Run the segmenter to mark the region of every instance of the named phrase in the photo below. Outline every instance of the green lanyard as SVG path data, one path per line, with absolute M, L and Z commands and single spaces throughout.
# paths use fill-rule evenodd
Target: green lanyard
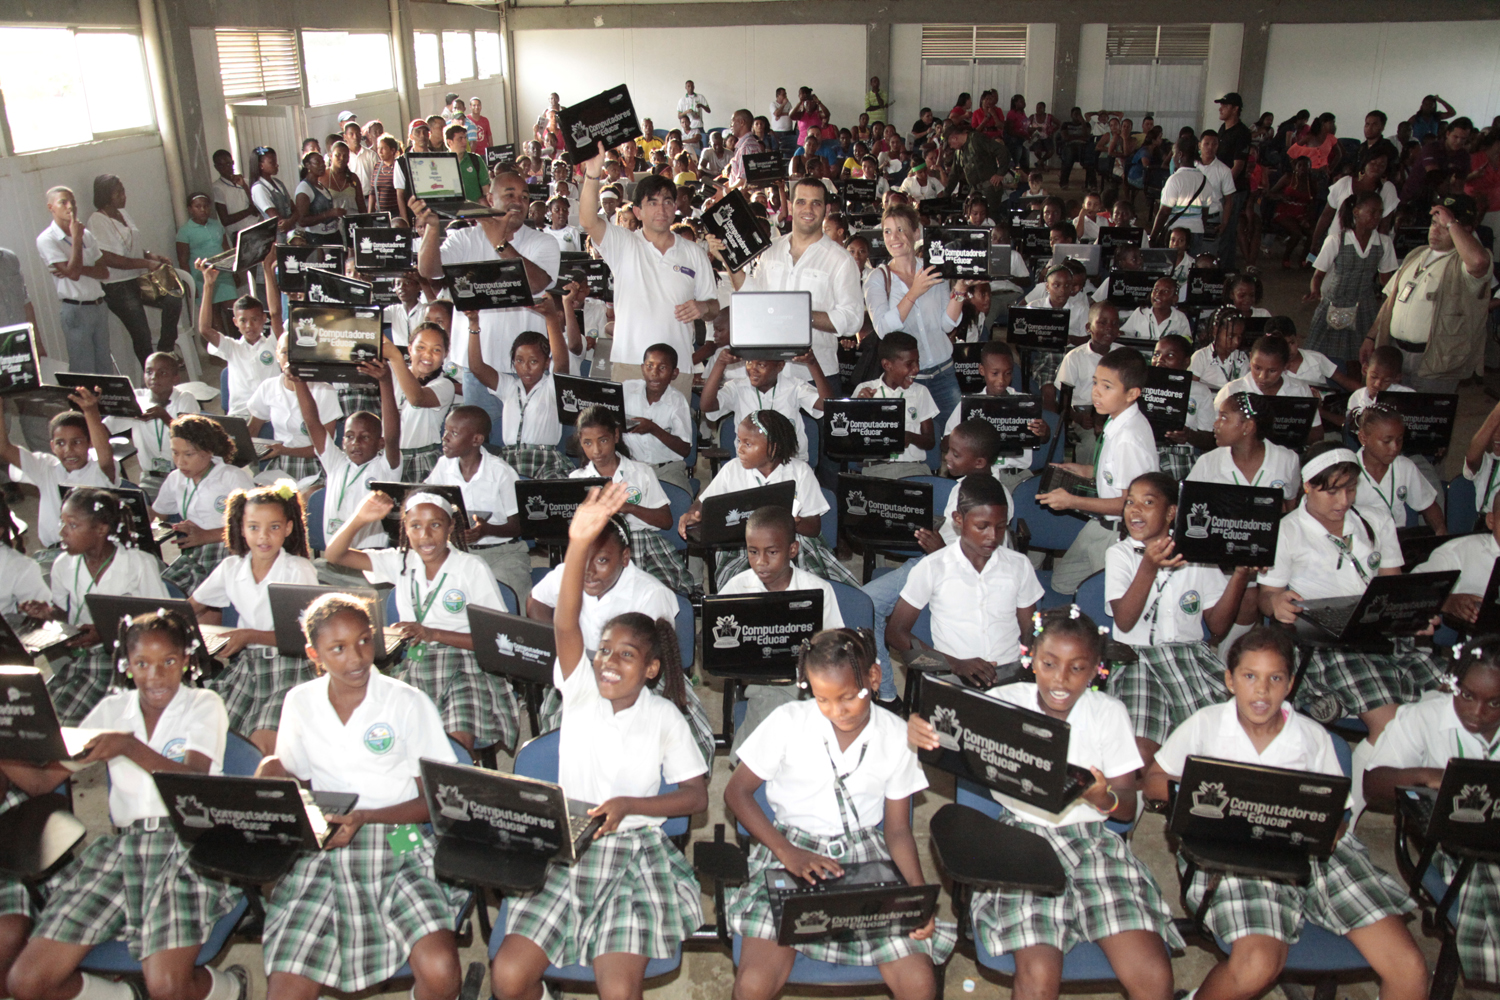
M 1093 457 L 1093 464 L 1096 477 L 1100 474 L 1098 468 L 1108 426 L 1113 417 L 1111 416 L 1106 418 L 1105 424 L 1100 430 L 1096 440 Z
M 194 482 L 189 478 L 188 482 L 192 489 L 185 488 L 181 512 L 182 519 L 190 520 L 190 506 L 198 491 L 201 487 L 203 481 L 207 478 L 209 473 L 206 472 L 200 481 Z
M 1491 471 L 1479 507 L 1480 511 L 1490 511 L 1491 503 L 1497 475 L 1500 471 L 1500 460 L 1491 454 Z
M 347 466 L 342 481 L 340 491 L 336 499 L 336 512 L 343 512 L 344 500 L 351 477 L 351 473 L 356 475 L 361 472 L 370 464 L 375 460 L 373 459 L 368 462 L 356 468 L 351 465 Z
M 1231 455 L 1231 473 L 1234 485 L 1243 485 L 1254 486 L 1258 484 L 1265 471 L 1265 462 L 1263 458 L 1262 467 L 1258 471 L 1254 481 L 1242 484 L 1240 478 L 1237 467 L 1233 465 L 1233 460 Z
M 75 566 L 74 593 L 78 595 L 80 602 L 80 607 L 75 609 L 70 598 L 68 619 L 70 624 L 78 624 L 74 619 L 73 614 L 76 609 L 80 611 L 86 597 L 94 588 L 111 565 L 119 550 L 117 546 L 101 567 L 97 575 L 90 573 L 90 578 L 82 593 L 79 593 L 79 572 L 86 564 L 86 557 L 80 555 Z
M 1485 751 L 1482 759 L 1489 760 L 1494 760 L 1497 753 L 1500 753 L 1500 739 L 1497 739 L 1494 744 Z M 1461 759 L 1467 758 L 1460 734 L 1455 730 L 1455 741 L 1457 748 L 1457 756 Z M 1483 745 L 1482 739 L 1480 744 Z
M 1375 479 L 1368 474 L 1361 461 L 1360 466 L 1361 475 L 1371 484 L 1389 511 L 1394 515 L 1395 494 L 1396 488 L 1394 482 L 1394 474 L 1390 498 L 1382 491 Z
M 1368 584 L 1368 574 L 1354 553 L 1353 546 L 1353 534 L 1341 538 L 1328 532 L 1327 537 L 1335 546 L 1339 552 L 1339 558 L 1335 571 L 1341 569 L 1343 560 L 1347 555 L 1358 574 L 1362 583 Z
M 757 410 L 770 409 L 774 409 L 776 393 L 779 387 L 779 383 L 773 386 L 771 393 L 771 402 L 769 406 L 766 405 L 763 399 L 761 391 L 757 388 L 752 386 L 756 394 L 757 400 Z
M 432 604 L 437 596 L 447 575 L 445 571 L 436 582 L 424 601 L 420 600 L 418 582 L 418 573 L 413 574 L 411 582 L 412 601 L 414 614 L 419 624 L 423 624 Z

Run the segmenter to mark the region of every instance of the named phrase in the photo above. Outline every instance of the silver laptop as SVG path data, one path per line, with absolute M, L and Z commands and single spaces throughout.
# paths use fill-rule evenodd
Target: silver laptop
M 487 204 L 466 200 L 457 158 L 453 153 L 420 153 L 412 152 L 405 155 L 407 178 L 412 196 L 421 198 L 439 217 L 457 219 L 501 215 Z
M 767 291 L 763 292 L 736 292 L 731 295 L 730 316 L 730 347 L 737 356 L 743 359 L 787 361 L 807 353 L 811 348 L 811 293 L 807 291 Z

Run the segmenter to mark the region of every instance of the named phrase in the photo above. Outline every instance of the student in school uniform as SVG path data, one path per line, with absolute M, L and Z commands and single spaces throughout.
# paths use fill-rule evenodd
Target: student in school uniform
M 1154 432 L 1137 404 L 1147 377 L 1147 363 L 1134 348 L 1117 348 L 1100 360 L 1093 377 L 1092 400 L 1096 412 L 1106 417 L 1091 463 L 1054 463 L 1076 475 L 1095 478 L 1097 497 L 1078 497 L 1061 488 L 1037 496 L 1038 503 L 1056 510 L 1080 509 L 1091 516 L 1061 560 L 1055 565 L 1052 586 L 1057 593 L 1070 594 L 1089 576 L 1103 568 L 1105 551 L 1118 537 L 1118 526 L 1124 491 L 1138 475 L 1159 470 Z
M 12 481 L 35 484 L 39 491 L 36 537 L 44 548 L 31 555 L 46 575 L 60 554 L 60 515 L 62 504 L 60 487 L 84 486 L 110 488 L 119 485 L 118 470 L 109 441 L 109 433 L 100 418 L 96 394 L 87 389 L 77 389 L 68 397 L 82 412 L 67 410 L 53 416 L 48 423 L 50 454 L 22 449 L 12 442 L 4 413 L 0 409 L 0 458 L 7 464 Z
M 176 356 L 157 351 L 147 357 L 144 369 L 144 387 L 135 389 L 135 396 L 143 414 L 143 418 L 105 417 L 103 423 L 113 433 L 130 432 L 141 472 L 140 488 L 146 493 L 148 502 L 154 502 L 158 491 L 173 466 L 168 426 L 180 414 L 200 412 L 198 401 L 191 393 L 176 387 L 181 371 Z
M 1355 503 L 1361 467 L 1354 453 L 1329 441 L 1310 447 L 1302 468 L 1304 503 L 1281 520 L 1274 565 L 1259 577 L 1260 612 L 1288 625 L 1294 624 L 1302 600 L 1359 596 L 1375 575 L 1398 575 L 1404 560 L 1392 520 L 1380 511 L 1358 508 Z M 1442 673 L 1430 652 L 1414 646 L 1412 638 L 1397 638 L 1390 653 L 1324 646 L 1312 649 L 1297 696 L 1315 719 L 1357 714 L 1367 723 L 1373 741 L 1393 716 L 1399 704 L 1412 701 L 1437 685 Z
M 1213 434 L 1218 447 L 1200 456 L 1187 476 L 1188 480 L 1240 486 L 1254 486 L 1283 490 L 1287 513 L 1293 509 L 1301 495 L 1301 463 L 1295 451 L 1265 439 L 1265 432 L 1271 423 L 1271 416 L 1257 401 L 1260 397 L 1245 391 L 1230 395 L 1217 406 Z
M 112 651 L 103 648 L 85 598 L 90 593 L 168 598 L 158 559 L 126 543 L 135 529 L 128 510 L 111 491 L 90 487 L 76 487 L 62 504 L 59 529 L 62 550 L 52 565 L 50 602 L 19 602 L 21 614 L 39 621 L 58 620 L 82 629 L 67 645 L 67 649 L 48 658 L 53 672 L 47 686 L 61 725 L 74 726 L 105 697 L 113 674 Z
M 275 731 L 286 691 L 311 677 L 311 668 L 303 657 L 282 655 L 277 648 L 269 591 L 271 583 L 311 585 L 319 582 L 307 545 L 304 508 L 299 493 L 288 479 L 275 484 L 231 493 L 226 504 L 224 538 L 227 555 L 189 596 L 190 607 L 200 616 L 211 610 L 233 607 L 240 620 L 216 655 L 228 661 L 230 667 L 206 683 L 224 698 L 232 729 L 247 735 L 264 754 L 275 746 Z
M 1210 344 L 1194 352 L 1188 367 L 1197 378 L 1216 391 L 1225 385 L 1240 378 L 1248 372 L 1248 358 L 1240 348 L 1245 325 L 1242 317 L 1230 307 L 1224 306 L 1214 312 L 1209 322 Z
M 1466 450 L 1462 474 L 1475 483 L 1475 504 L 1477 514 L 1486 514 L 1492 509 L 1495 497 L 1500 494 L 1500 403 L 1496 403 L 1481 426 L 1473 435 Z M 0 429 L 4 426 L 0 420 Z
M 684 461 L 691 452 L 693 421 L 688 400 L 671 385 L 678 373 L 678 358 L 676 350 L 663 342 L 647 348 L 642 361 L 642 378 L 621 382 L 626 419 L 626 432 L 623 438 L 631 458 L 651 466 L 660 482 L 669 482 L 690 492 L 689 472 Z
M 1295 398 L 1317 398 L 1318 393 L 1301 380 L 1285 372 L 1289 349 L 1282 338 L 1267 334 L 1257 338 L 1250 351 L 1247 374 L 1228 383 L 1217 391 L 1215 398 L 1216 408 L 1231 394 L 1238 392 Z M 1321 415 L 1315 407 L 1308 436 L 1308 444 L 1316 443 L 1322 439 L 1323 433 Z
M 539 891 L 511 898 L 505 935 L 491 964 L 491 981 L 496 1000 L 529 1000 L 538 996 L 547 965 L 591 964 L 600 983 L 613 983 L 622 996 L 639 996 L 647 960 L 672 956 L 701 921 L 700 889 L 686 859 L 661 832 L 664 817 L 695 814 L 707 807 L 706 764 L 683 717 L 685 682 L 671 621 L 627 613 L 608 621 L 591 663 L 588 659 L 578 620 L 587 554 L 609 520 L 624 507 L 628 486 L 613 482 L 579 506 L 572 520 L 555 620 L 557 654 L 553 681 L 563 700 L 558 767 L 559 783 L 569 797 L 600 804 L 590 812 L 605 819 L 596 839 L 574 865 L 551 865 Z M 678 784 L 676 791 L 659 794 L 662 782 Z
M 1290 316 L 1278 315 L 1267 320 L 1264 329 L 1265 334 L 1278 336 L 1286 341 L 1289 351 L 1287 372 L 1313 387 L 1335 386 L 1351 393 L 1361 388 L 1361 382 L 1347 374 L 1331 359 L 1321 352 L 1300 346 L 1302 341 L 1295 322 Z
M 276 335 L 268 331 L 268 311 L 264 303 L 252 294 L 240 296 L 233 304 L 234 331 L 220 331 L 215 324 L 213 288 L 221 273 L 200 258 L 194 265 L 203 275 L 204 287 L 201 300 L 198 328 L 204 339 L 208 353 L 224 359 L 229 379 L 229 398 L 222 401 L 227 415 L 249 419 L 249 399 L 259 384 L 282 374 L 276 350 Z M 275 253 L 266 257 L 263 267 L 274 282 Z
M 1431 693 L 1418 702 L 1401 706 L 1375 746 L 1363 774 L 1361 788 L 1370 807 L 1393 811 L 1400 786 L 1440 788 L 1445 767 L 1454 759 L 1495 760 L 1500 754 L 1500 635 L 1478 636 L 1466 646 L 1453 648 L 1457 659 L 1448 681 L 1449 691 Z M 1500 913 L 1500 864 L 1480 862 L 1470 872 L 1450 914 L 1456 923 L 1459 959 L 1467 982 L 1500 982 L 1500 936 L 1495 927 L 1495 914 Z M 1434 861 L 1447 879 L 1454 878 L 1458 865 L 1446 852 L 1438 851 Z
M 1401 375 L 1403 362 L 1400 350 L 1393 345 L 1388 344 L 1374 348 L 1365 367 L 1365 382 L 1350 394 L 1346 403 L 1343 426 L 1357 428 L 1360 410 L 1378 401 L 1380 394 L 1386 392 L 1408 392 L 1415 391 L 1397 381 Z
M 1216 446 L 1213 431 L 1216 414 L 1213 405 L 1213 393 L 1201 380 L 1193 379 L 1190 384 L 1185 428 L 1163 432 L 1157 450 L 1160 469 L 1176 482 L 1186 478 L 1199 456 Z M 1152 366 L 1176 370 L 1187 370 L 1191 351 L 1190 340 L 1176 334 L 1167 334 L 1156 342 L 1151 361 Z
M 1166 945 L 1182 947 L 1165 898 L 1149 872 L 1119 835 L 1104 826 L 1107 819 L 1130 821 L 1136 813 L 1136 770 L 1141 766 L 1124 706 L 1113 697 L 1089 688 L 1102 666 L 1104 638 L 1095 623 L 1075 607 L 1041 614 L 1030 660 L 1037 680 L 996 686 L 987 693 L 1000 700 L 1069 723 L 1068 764 L 1089 768 L 1095 780 L 1063 813 L 1053 813 L 996 791 L 990 794 L 1003 806 L 1000 821 L 1044 838 L 1064 868 L 1068 885 L 1062 894 L 1051 897 L 1023 891 L 976 891 L 970 910 L 975 931 L 992 954 L 1013 954 L 1016 967 L 1016 995 L 1054 1000 L 1059 994 L 1063 957 L 1076 940 L 1097 942 L 1129 997 L 1163 1000 L 1172 996 L 1173 977 Z M 930 722 L 913 713 L 908 720 L 908 741 L 919 750 L 938 749 L 940 740 Z
M 1400 882 L 1377 867 L 1352 831 L 1342 831 L 1330 858 L 1310 858 L 1311 876 L 1307 884 L 1294 886 L 1249 876 L 1222 875 L 1203 920 L 1207 928 L 1230 943 L 1230 956 L 1213 968 L 1191 997 L 1201 1000 L 1250 1000 L 1267 990 L 1280 975 L 1289 945 L 1299 940 L 1305 920 L 1348 938 L 1380 977 L 1380 995 L 1388 1000 L 1420 1000 L 1427 995 L 1427 966 L 1401 917 L 1416 907 Z M 1334 775 L 1343 774 L 1328 732 L 1286 704 L 1297 656 L 1291 635 L 1276 627 L 1258 626 L 1234 643 L 1226 659 L 1225 683 L 1232 699 L 1198 711 L 1168 737 L 1146 774 L 1146 797 L 1165 802 L 1169 781 L 1181 777 L 1187 757 L 1195 754 L 1253 764 Z M 1204 897 L 1208 875 L 1199 871 L 1185 893 L 1187 907 L 1196 907 Z
M 999 340 L 984 341 L 980 349 L 979 368 L 985 383 L 984 395 L 1014 395 L 1021 393 L 1012 386 L 1014 371 L 1014 356 L 1009 345 Z M 1031 470 L 1033 448 L 1025 448 L 1017 455 L 1001 455 L 996 457 L 991 471 L 1010 492 L 1035 474 Z M 949 438 L 960 423 L 962 406 L 955 408 L 942 432 L 941 444 L 949 476 L 962 477 L 949 460 L 948 447 Z M 1049 433 L 1045 420 L 1036 419 L 1028 426 L 1040 446 L 1047 440 Z
M 432 484 L 458 486 L 475 526 L 463 528 L 462 537 L 467 550 L 486 562 L 496 579 L 510 586 L 523 606 L 531 587 L 530 558 L 525 542 L 520 541 L 519 508 L 515 492 L 518 475 L 506 461 L 483 448 L 491 434 L 490 415 L 479 406 L 461 405 L 451 410 L 442 434 L 442 456 L 424 481 Z
M 1500 501 L 1498 496 L 1483 519 L 1486 531 L 1459 536 L 1441 545 L 1414 572 L 1428 572 L 1458 570 L 1461 575 L 1443 606 L 1443 613 L 1471 625 L 1476 622 L 1491 574 L 1500 555 Z
M 725 919 L 742 936 L 743 952 L 736 972 L 734 995 L 742 1000 L 771 1000 L 780 994 L 798 952 L 816 961 L 855 966 L 876 966 L 896 1000 L 925 1000 L 936 995 L 934 964 L 947 960 L 956 942 L 956 927 L 934 920 L 909 934 L 805 944 L 796 949 L 779 945 L 764 876 L 770 868 L 784 868 L 809 881 L 843 875 L 844 865 L 882 860 L 893 862 L 909 885 L 925 884 L 920 859 L 910 824 L 910 798 L 928 784 L 898 716 L 872 703 L 880 675 L 869 634 L 844 628 L 817 633 L 799 654 L 798 683 L 812 696 L 777 708 L 739 749 L 740 762 L 724 792 L 724 803 L 753 838 L 747 879 L 728 901 Z M 753 796 L 763 784 L 774 820 L 766 815 Z
M 795 458 L 805 463 L 810 455 L 801 416 L 804 411 L 819 420 L 822 415 L 822 403 L 831 393 L 826 377 L 811 352 L 793 360 L 806 365 L 812 377 L 812 383 L 783 375 L 786 363 L 780 361 L 744 360 L 744 379 L 726 375 L 728 364 L 742 360 L 728 347 L 719 351 L 705 378 L 699 406 L 706 420 L 714 421 L 727 414 L 739 425 L 750 413 L 762 410 L 772 410 L 784 416 L 793 428 L 796 442 Z
M 13 519 L 9 503 L 0 495 L 0 615 L 16 615 L 21 602 L 45 602 L 50 599 L 51 591 L 37 562 L 25 555 L 23 533 Z
M 903 403 L 905 448 L 886 459 L 865 461 L 862 474 L 883 478 L 897 479 L 915 475 L 932 475 L 932 469 L 927 463 L 927 452 L 935 444 L 933 421 L 939 410 L 929 391 L 915 379 L 919 371 L 919 347 L 915 338 L 900 331 L 894 331 L 879 339 L 878 352 L 882 373 L 881 378 L 856 385 L 853 398 L 901 398 Z
M 456 528 L 454 507 L 438 495 L 414 489 L 408 493 L 402 506 L 400 543 L 396 548 L 357 549 L 351 545 L 370 525 L 380 523 L 396 508 L 393 500 L 383 492 L 370 492 L 350 521 L 329 541 L 325 556 L 332 563 L 363 572 L 371 582 L 394 585 L 399 619 L 394 625 L 410 642 L 402 661 L 390 669 L 390 675 L 417 687 L 437 704 L 446 732 L 469 749 L 499 745 L 509 749 L 517 744 L 519 708 L 508 680 L 478 669 L 467 611 L 469 605 L 499 610 L 504 606 L 493 572 L 483 560 L 464 550 L 463 535 Z
M 457 762 L 435 706 L 424 693 L 373 668 L 373 629 L 368 609 L 347 594 L 327 594 L 312 602 L 302 620 L 308 655 L 319 675 L 287 692 L 273 756 L 263 759 L 256 776 L 295 779 L 316 791 L 355 793 L 360 796 L 352 812 L 327 818 L 336 828 L 322 850 L 302 853 L 268 898 L 262 946 L 270 996 L 315 998 L 323 988 L 356 993 L 389 978 L 408 961 L 415 981 L 411 996 L 455 1000 L 462 976 L 453 928 L 465 890 L 438 880 L 433 869 L 434 846 L 417 827 L 431 820 L 421 784 L 419 761 Z
M 254 484 L 249 472 L 231 463 L 237 448 L 227 432 L 219 423 L 195 413 L 175 418 L 170 427 L 173 471 L 167 476 L 150 509 L 152 515 L 163 520 L 178 518 L 173 527 L 180 554 L 161 574 L 163 580 L 171 583 L 189 595 L 224 559 L 224 521 L 229 495 L 237 490 L 250 490 Z
M 548 334 L 528 330 L 517 335 L 510 347 L 510 372 L 496 370 L 483 360 L 480 335 L 470 326 L 469 370 L 487 389 L 501 400 L 503 408 L 501 454 L 520 476 L 535 479 L 566 478 L 576 466 L 558 450 L 563 431 L 557 415 L 557 394 L 553 373 L 568 374 L 568 353 L 563 339 L 562 316 L 548 297 L 545 317 Z
M 1408 526 L 1409 511 L 1416 511 L 1437 536 L 1447 535 L 1446 517 L 1438 503 L 1436 491 L 1411 459 L 1402 454 L 1405 432 L 1404 421 L 1400 413 L 1376 403 L 1362 408 L 1358 436 L 1361 446 L 1357 454 L 1361 466 L 1356 502 L 1359 506 L 1384 511 L 1401 528 Z
M 119 832 L 97 836 L 48 886 L 47 903 L 8 977 L 10 994 L 21 1000 L 130 1000 L 139 994 L 128 984 L 77 970 L 94 944 L 124 938 L 131 957 L 141 962 L 147 994 L 154 1000 L 246 1000 L 249 980 L 243 967 L 195 968 L 196 957 L 217 921 L 234 909 L 239 893 L 227 883 L 199 875 L 188 862 L 188 848 L 174 832 L 152 776 L 157 773 L 221 774 L 229 721 L 216 693 L 181 683 L 192 661 L 190 626 L 172 612 L 155 612 L 122 623 L 119 669 L 134 686 L 109 695 L 81 720 L 86 728 L 106 731 L 91 741 L 85 763 L 108 762 L 110 821 Z M 0 769 L 14 786 L 33 795 L 46 794 L 70 776 L 70 770 L 57 762 L 43 766 L 4 760 Z
M 1064 386 L 1073 389 L 1070 419 L 1078 431 L 1077 455 L 1093 455 L 1098 430 L 1106 419 L 1096 414 L 1091 402 L 1091 391 L 1094 372 L 1102 358 L 1111 351 L 1120 334 L 1118 309 L 1111 302 L 1093 302 L 1089 308 L 1088 342 L 1070 350 L 1064 356 L 1054 384 L 1060 401 Z
M 1185 315 L 1175 307 L 1177 300 L 1177 284 L 1169 275 L 1157 279 L 1152 288 L 1149 304 L 1135 309 L 1120 327 L 1124 335 L 1137 339 L 1149 339 L 1155 342 L 1168 335 L 1178 335 L 1191 342 L 1193 335 L 1190 323 Z
M 1074 297 L 1071 290 L 1072 272 L 1063 264 L 1053 264 L 1046 269 L 1044 279 L 1031 290 L 1020 305 L 1012 305 L 1011 310 L 1032 308 L 1058 310 L 1066 310 L 1069 314 L 1069 346 L 1081 344 L 1087 339 L 1088 300 Z M 1044 405 L 1049 409 L 1056 411 L 1056 390 L 1055 381 L 1065 352 L 1052 350 L 1032 350 L 1031 355 L 1031 376 L 1034 384 L 1040 386 Z M 1012 323 L 1019 317 L 1011 315 Z
M 400 418 L 399 448 L 401 453 L 401 472 L 408 481 L 421 482 L 429 475 L 442 454 L 441 441 L 446 419 L 454 404 L 457 385 L 444 371 L 449 341 L 447 332 L 439 323 L 425 322 L 415 327 L 408 349 L 410 361 L 406 360 L 394 345 L 388 344 L 383 349 L 385 363 L 389 366 L 396 392 L 398 414 Z
M 257 437 L 268 421 L 274 428 L 275 439 L 266 458 L 267 467 L 260 475 L 280 473 L 297 482 L 299 489 L 309 490 L 321 481 L 323 472 L 316 458 L 310 437 L 305 430 L 294 384 L 287 374 L 288 368 L 286 338 L 284 333 L 276 346 L 277 357 L 283 372 L 279 377 L 261 382 L 252 393 L 248 403 L 249 427 L 252 437 Z M 335 389 L 326 382 L 311 382 L 308 387 L 317 405 L 318 421 L 330 436 L 342 412 Z

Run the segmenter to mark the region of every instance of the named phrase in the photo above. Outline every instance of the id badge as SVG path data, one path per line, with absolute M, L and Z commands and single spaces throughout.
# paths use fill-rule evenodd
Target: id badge
M 1410 300 L 1416 286 L 1413 281 L 1404 285 L 1398 294 L 1397 301 L 1404 303 Z
M 423 845 L 424 839 L 419 827 L 414 824 L 402 824 L 394 827 L 387 833 L 386 838 L 389 845 L 394 854 L 398 856 L 414 851 Z

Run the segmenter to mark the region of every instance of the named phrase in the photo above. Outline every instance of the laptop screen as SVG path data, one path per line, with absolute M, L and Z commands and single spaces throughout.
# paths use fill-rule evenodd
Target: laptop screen
M 411 175 L 408 179 L 413 195 L 425 199 L 463 199 L 462 184 L 456 158 L 449 154 L 434 154 L 408 153 L 406 160 Z
M 731 298 L 731 346 L 760 347 L 811 346 L 811 301 L 810 292 L 793 292 L 734 293 Z

